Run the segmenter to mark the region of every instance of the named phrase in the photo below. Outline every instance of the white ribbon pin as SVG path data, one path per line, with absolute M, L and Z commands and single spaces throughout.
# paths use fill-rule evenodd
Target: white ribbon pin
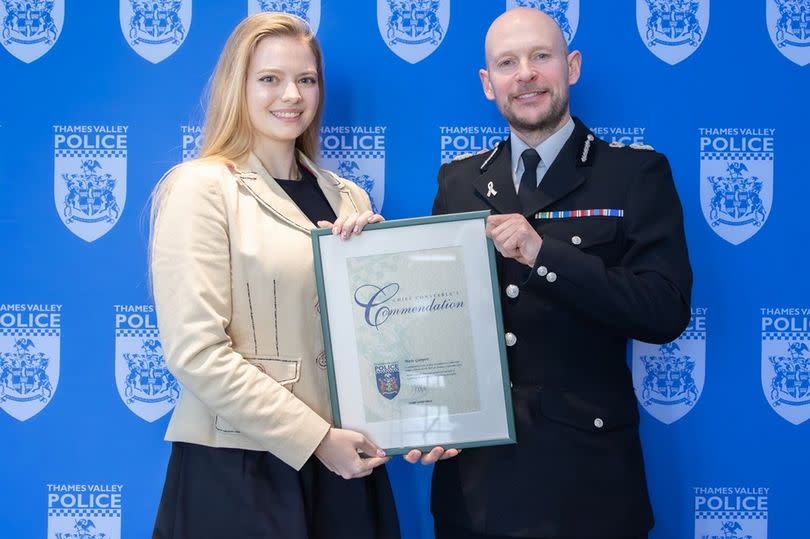
M 497 191 L 494 189 L 494 185 L 492 181 L 490 181 L 487 186 L 488 190 L 486 195 L 488 198 L 497 195 Z

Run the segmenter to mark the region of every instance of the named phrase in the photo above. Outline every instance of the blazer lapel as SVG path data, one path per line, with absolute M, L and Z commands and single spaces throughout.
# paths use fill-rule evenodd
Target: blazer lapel
M 484 201 L 494 209 L 496 214 L 520 213 L 521 205 L 514 186 L 511 167 L 511 145 L 508 138 L 493 151 L 497 153 L 489 160 L 485 161 L 480 170 L 480 175 L 473 180 L 474 187 Z
M 244 165 L 238 168 L 237 177 L 240 184 L 269 211 L 288 224 L 308 234 L 316 227 L 299 208 L 266 170 L 258 158 L 252 152 L 248 157 Z M 357 205 L 345 184 L 337 178 L 323 171 L 304 155 L 299 152 L 297 156 L 300 162 L 314 174 L 318 184 L 336 215 L 340 215 L 356 211 Z
M 578 167 L 579 160 L 588 131 L 581 123 L 576 122 L 575 129 L 540 182 L 538 189 L 523 207 L 523 215 L 528 218 L 540 210 L 558 201 L 579 187 L 586 180 L 583 171 Z

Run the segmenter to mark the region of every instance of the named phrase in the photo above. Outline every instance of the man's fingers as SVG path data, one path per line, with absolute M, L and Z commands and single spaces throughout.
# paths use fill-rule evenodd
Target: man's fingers
M 509 216 L 509 218 L 497 223 L 493 222 L 491 226 L 488 224 L 486 232 L 489 237 L 494 239 L 512 231 L 518 230 L 522 227 L 525 220 L 521 215 L 514 215 L 513 216 Z
M 458 449 L 453 448 L 451 449 L 445 450 L 444 454 L 440 457 L 440 460 L 443 460 L 457 456 L 461 451 L 462 450 Z
M 434 447 L 432 450 L 421 458 L 421 462 L 426 465 L 433 464 L 440 459 L 444 452 L 444 449 L 441 447 Z
M 520 214 L 492 214 L 487 217 L 486 220 L 488 227 L 491 223 L 494 226 L 496 226 L 504 221 L 509 219 Z

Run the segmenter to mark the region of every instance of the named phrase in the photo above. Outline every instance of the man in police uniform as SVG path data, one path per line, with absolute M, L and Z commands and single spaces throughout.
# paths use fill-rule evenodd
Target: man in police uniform
M 645 538 L 653 523 L 638 432 L 638 410 L 625 355 L 629 338 L 661 344 L 677 338 L 689 322 L 692 275 L 684 236 L 682 210 L 666 158 L 648 146 L 621 148 L 598 139 L 583 124 L 569 115 L 569 86 L 580 77 L 580 52 L 568 52 L 566 42 L 554 21 L 540 11 L 518 7 L 495 19 L 486 36 L 486 68 L 480 71 L 484 91 L 508 121 L 512 136 L 491 151 L 442 165 L 433 212 L 439 214 L 488 209 L 487 233 L 498 249 L 498 267 L 518 444 L 465 450 L 435 464 L 431 503 L 438 539 L 464 537 Z M 430 463 L 458 453 L 437 448 L 423 456 L 414 450 L 406 460 Z

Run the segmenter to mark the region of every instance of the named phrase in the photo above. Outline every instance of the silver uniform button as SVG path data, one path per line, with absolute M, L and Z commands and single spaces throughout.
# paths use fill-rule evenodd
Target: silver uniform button
M 571 240 L 572 244 L 576 245 L 580 245 L 582 242 L 582 240 L 580 236 L 576 235 L 571 238 Z
M 595 418 L 593 423 L 596 428 L 603 428 L 604 424 L 604 421 L 600 418 L 596 417 L 598 418 Z
M 547 267 L 543 266 L 539 266 L 537 269 L 537 273 L 540 277 L 544 277 L 548 274 L 548 270 Z
M 510 298 L 514 299 L 518 296 L 520 291 L 518 286 L 517 286 L 513 284 L 509 284 L 506 288 L 506 295 Z
M 510 347 L 515 345 L 517 340 L 516 336 L 512 333 L 508 331 L 505 335 L 505 341 L 506 345 Z
M 557 276 L 556 273 L 552 272 L 549 272 L 546 276 L 546 280 L 550 283 L 552 283 L 556 281 L 557 280 Z

